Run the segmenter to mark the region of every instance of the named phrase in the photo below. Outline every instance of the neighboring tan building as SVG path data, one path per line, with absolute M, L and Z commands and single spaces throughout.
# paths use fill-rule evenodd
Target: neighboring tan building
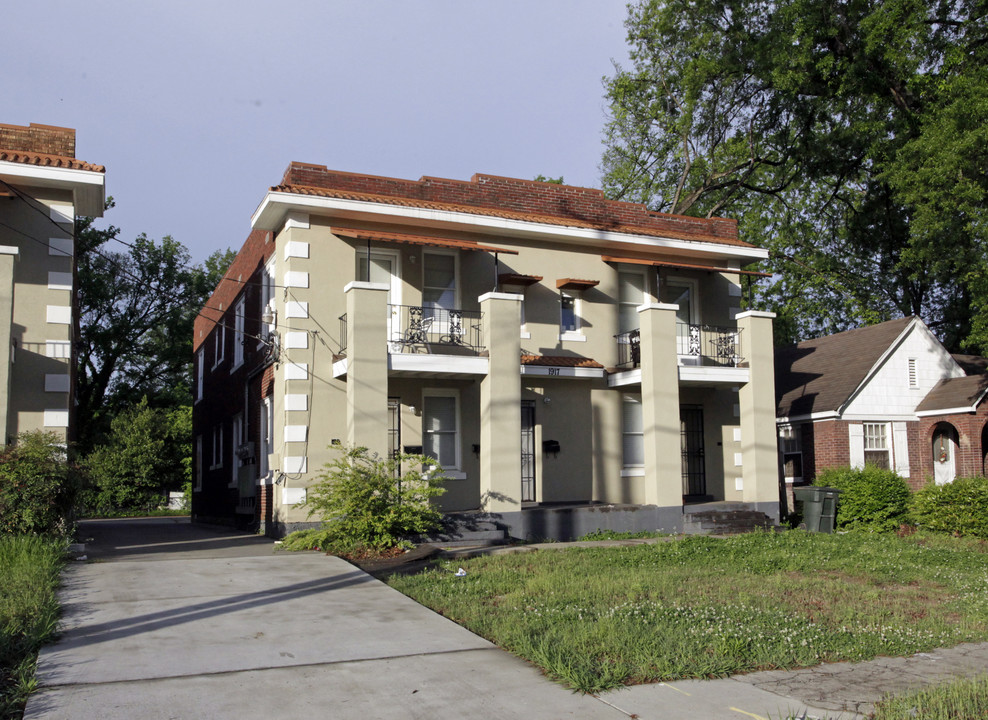
M 323 166 L 292 163 L 279 186 L 271 188 L 252 217 L 253 232 L 195 323 L 195 474 L 192 514 L 201 520 L 235 523 L 277 535 L 307 522 L 306 490 L 333 456 L 332 444 L 367 446 L 377 454 L 419 450 L 440 459 L 448 479 L 441 504 L 445 512 L 488 511 L 513 537 L 573 537 L 600 528 L 681 530 L 688 503 L 714 500 L 778 517 L 779 503 L 773 396 L 772 314 L 740 311 L 745 264 L 766 258 L 767 252 L 738 239 L 736 222 L 653 213 L 641 205 L 607 200 L 599 190 L 483 175 L 466 182 L 427 177 L 414 181 L 329 171 Z
M 5 444 L 12 444 L 20 433 L 40 429 L 53 432 L 66 440 L 72 440 L 74 423 L 74 384 L 73 341 L 76 327 L 74 221 L 76 216 L 102 217 L 105 197 L 104 168 L 75 159 L 75 129 L 33 124 L 27 127 L 0 124 L 0 426 Z
M 894 469 L 916 490 L 932 479 L 941 484 L 958 476 L 984 474 L 988 442 L 988 408 L 984 402 L 988 384 L 983 358 L 952 356 L 918 317 L 908 317 L 808 341 L 776 351 L 775 363 L 780 463 L 787 484 L 810 483 L 822 469 L 839 466 L 863 467 L 867 463 Z

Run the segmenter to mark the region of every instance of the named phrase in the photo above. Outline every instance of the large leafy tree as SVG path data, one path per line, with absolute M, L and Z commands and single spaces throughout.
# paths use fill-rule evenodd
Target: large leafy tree
M 606 86 L 611 111 L 602 166 L 605 190 L 612 196 L 645 203 L 658 210 L 703 216 L 730 215 L 739 218 L 744 237 L 773 251 L 770 269 L 776 273 L 759 300 L 781 314 L 779 326 L 790 340 L 913 313 L 923 317 L 951 347 L 988 351 L 988 303 L 985 208 L 988 111 L 988 28 L 986 0 L 667 0 L 643 1 L 631 7 L 628 22 L 631 68 L 618 68 Z
M 188 249 L 168 236 L 157 242 L 142 235 L 119 251 L 110 242 L 118 239 L 119 229 L 112 226 L 103 230 L 94 228 L 91 219 L 81 218 L 77 221 L 79 314 L 80 322 L 77 356 L 79 446 L 85 453 L 104 437 L 113 418 L 147 397 L 153 407 L 175 407 L 190 403 L 193 321 L 234 257 L 233 251 L 216 252 L 202 265 L 192 265 Z

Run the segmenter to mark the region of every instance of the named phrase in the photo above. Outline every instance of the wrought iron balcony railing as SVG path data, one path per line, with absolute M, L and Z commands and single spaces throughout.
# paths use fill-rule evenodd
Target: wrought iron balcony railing
M 719 367 L 735 367 L 743 361 L 741 353 L 740 328 L 677 323 L 676 340 L 676 351 L 683 364 Z M 635 368 L 641 366 L 640 333 L 638 329 L 616 335 L 618 358 L 617 368 Z
M 389 335 L 392 352 L 427 352 L 438 346 L 445 351 L 455 349 L 462 352 L 478 353 L 484 349 L 482 327 L 483 314 L 479 311 L 472 311 L 434 307 L 391 305 Z

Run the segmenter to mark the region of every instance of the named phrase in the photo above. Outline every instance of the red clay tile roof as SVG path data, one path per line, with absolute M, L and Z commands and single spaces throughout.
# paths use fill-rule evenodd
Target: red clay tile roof
M 807 341 L 789 347 L 777 349 L 775 353 L 775 373 L 777 408 L 777 417 L 793 417 L 838 410 L 859 386 L 873 366 L 912 321 L 912 316 Z
M 601 190 L 480 174 L 474 175 L 469 182 L 424 176 L 417 181 L 332 171 L 321 165 L 291 163 L 281 184 L 271 188 L 272 192 L 335 198 L 490 216 L 555 225 L 722 244 L 743 247 L 755 247 L 738 239 L 736 221 L 722 218 L 698 218 L 653 212 L 643 205 L 606 199 Z
M 69 157 L 40 153 L 6 150 L 0 149 L 0 161 L 47 167 L 53 167 L 77 170 L 81 170 L 105 173 L 105 167 L 101 165 L 96 165 Z
M 580 279 L 572 278 L 561 278 L 556 281 L 557 289 L 579 290 L 582 291 L 592 288 L 599 284 L 599 280 Z
M 334 234 L 357 239 L 373 240 L 385 242 L 452 248 L 474 251 L 484 251 L 497 253 L 518 254 L 517 250 L 501 248 L 482 244 L 469 240 L 434 237 L 392 232 L 376 231 L 339 227 L 334 226 L 330 228 Z
M 539 276 L 514 273 L 502 273 L 498 275 L 498 284 L 529 286 L 540 282 L 544 279 L 543 276 Z
M 561 356 L 549 356 L 526 354 L 522 354 L 521 359 L 521 365 L 585 368 L 603 368 L 603 365 L 589 358 Z
M 681 269 L 690 269 L 705 270 L 711 272 L 722 272 L 761 277 L 771 277 L 772 273 L 744 270 L 733 269 L 728 267 L 681 263 L 661 261 L 644 258 L 633 258 L 608 256 L 602 255 L 601 258 L 605 262 L 646 265 L 658 267 L 665 267 Z
M 988 374 L 981 374 L 941 380 L 927 395 L 915 410 L 918 412 L 974 407 L 982 401 L 988 391 Z

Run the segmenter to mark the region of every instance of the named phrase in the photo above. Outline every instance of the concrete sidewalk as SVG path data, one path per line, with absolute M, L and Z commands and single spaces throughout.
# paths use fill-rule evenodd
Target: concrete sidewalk
M 616 690 L 597 697 L 575 693 L 546 679 L 539 670 L 418 604 L 342 560 L 314 553 L 277 553 L 268 539 L 190 525 L 187 520 L 163 518 L 83 523 L 90 563 L 78 563 L 66 570 L 62 592 L 64 633 L 58 643 L 42 650 L 38 666 L 39 691 L 30 699 L 24 718 L 118 719 L 193 718 L 420 718 L 427 720 L 496 717 L 500 720 L 558 718 L 670 720 L 776 718 L 808 711 L 808 717 L 860 717 L 832 710 L 857 700 L 828 695 L 856 676 L 862 690 L 860 667 L 847 665 L 847 677 L 831 671 L 831 679 L 797 673 L 761 673 L 714 681 L 681 681 Z

